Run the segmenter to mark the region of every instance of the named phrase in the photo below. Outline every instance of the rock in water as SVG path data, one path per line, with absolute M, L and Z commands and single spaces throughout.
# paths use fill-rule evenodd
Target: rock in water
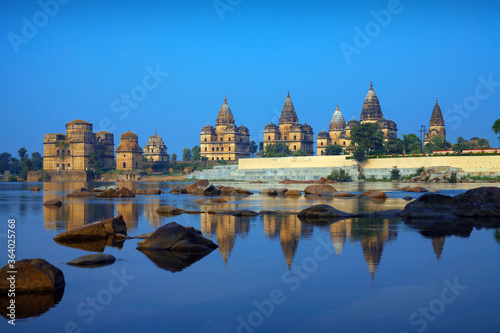
M 45 201 L 43 205 L 46 206 L 55 206 L 59 207 L 63 205 L 61 201 L 58 199 L 51 199 L 46 201 Z
M 324 219 L 342 217 L 348 217 L 354 215 L 352 214 L 340 211 L 331 206 L 324 204 L 318 204 L 320 205 L 315 205 L 305 209 L 299 212 L 298 215 L 299 218 L 314 219 Z
M 383 199 L 388 198 L 387 194 L 385 192 L 379 191 L 374 191 L 368 195 L 368 198 L 378 198 Z
M 108 237 L 105 226 L 103 222 L 94 222 L 80 227 L 63 232 L 55 236 L 54 239 L 56 241 L 61 241 L 65 242 L 72 241 L 82 241 L 94 239 L 102 239 Z
M 107 254 L 92 254 L 88 255 L 82 256 L 71 261 L 67 263 L 68 265 L 79 266 L 102 266 L 114 263 L 116 259 L 113 255 Z
M 41 191 L 41 189 L 35 186 L 31 188 L 30 191 Z
M 325 194 L 337 192 L 335 188 L 333 186 L 329 185 L 310 185 L 305 188 L 304 191 L 305 194 L 321 195 L 325 195 Z
M 175 222 L 171 222 L 159 228 L 147 239 L 138 243 L 137 249 L 142 250 L 170 250 L 175 252 L 206 253 L 210 252 L 217 248 L 218 246 L 210 240 L 191 230 Z
M 221 191 L 219 188 L 213 185 L 209 185 L 202 192 L 204 196 L 213 196 L 220 195 Z
M 301 193 L 297 190 L 289 190 L 291 191 L 287 191 L 285 194 L 286 197 L 300 197 L 301 195 Z
M 120 214 L 115 217 L 101 221 L 104 225 L 107 234 L 109 235 L 120 234 L 127 235 L 127 226 L 121 214 Z
M 16 262 L 16 269 L 17 273 L 15 282 L 16 286 L 16 292 L 21 293 L 54 293 L 64 290 L 65 284 L 64 276 L 61 270 L 51 264 L 43 259 L 37 258 L 33 259 L 24 259 Z M 6 278 L 9 278 L 11 274 L 7 272 L 11 270 L 7 265 L 0 269 L 0 293 L 7 293 L 10 287 L 10 281 Z

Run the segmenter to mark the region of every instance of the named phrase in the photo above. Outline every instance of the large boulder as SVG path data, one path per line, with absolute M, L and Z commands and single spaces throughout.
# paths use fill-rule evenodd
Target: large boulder
M 108 236 L 105 226 L 103 222 L 95 222 L 89 224 L 66 231 L 59 234 L 54 237 L 54 240 L 60 242 L 64 242 L 83 241 L 95 239 L 106 239 Z
M 135 194 L 129 189 L 125 187 L 123 187 L 118 190 L 117 189 L 116 194 L 115 192 L 116 197 L 123 198 L 135 197 Z
M 469 190 L 464 193 L 455 196 L 454 198 L 459 208 L 457 215 L 461 217 L 500 217 L 500 188 L 496 187 L 481 187 Z
M 213 185 L 209 185 L 202 192 L 204 196 L 216 196 L 221 194 L 221 190 L 217 187 Z
M 297 190 L 290 190 L 285 193 L 286 198 L 287 197 L 299 197 L 301 196 L 301 192 Z
M 338 191 L 340 192 L 335 192 L 330 195 L 333 197 L 344 198 L 348 198 L 355 197 L 356 195 L 352 193 L 343 191 Z
M 215 243 L 199 234 L 175 222 L 171 222 L 159 228 L 147 239 L 138 243 L 137 249 L 142 250 L 169 250 L 173 252 L 204 253 L 208 253 L 219 247 Z
M 368 195 L 368 198 L 374 198 L 383 199 L 388 198 L 387 194 L 385 192 L 379 191 L 374 191 Z
M 308 185 L 304 190 L 304 192 L 307 196 L 307 194 L 318 195 L 327 195 L 331 193 L 337 192 L 335 188 L 333 186 L 329 185 Z
M 16 262 L 15 269 L 17 272 L 15 276 L 15 287 L 16 293 L 54 293 L 64 290 L 65 284 L 64 276 L 61 270 L 51 264 L 43 259 L 36 258 L 34 259 L 24 259 Z M 11 281 L 9 279 L 12 273 L 7 273 L 12 270 L 8 265 L 6 265 L 0 269 L 0 293 L 6 294 L 10 288 Z
M 71 262 L 67 262 L 68 265 L 79 266 L 85 266 L 89 267 L 90 266 L 94 267 L 108 265 L 113 263 L 117 260 L 116 259 L 113 255 L 107 254 L 92 254 L 88 255 L 82 256 L 70 261 Z
M 408 192 L 428 192 L 428 190 L 426 188 L 418 186 L 414 186 L 416 187 L 410 187 L 404 191 Z
M 116 217 L 108 219 L 103 220 L 102 223 L 104 224 L 105 228 L 107 234 L 110 235 L 118 234 L 127 235 L 127 226 L 121 214 L 120 214 L 116 216 Z
M 170 193 L 175 194 L 186 194 L 187 192 L 185 188 L 179 185 L 175 185 L 177 186 L 174 186 L 172 190 L 171 189 Z
M 354 215 L 349 213 L 338 210 L 331 206 L 324 204 L 318 204 L 305 209 L 299 212 L 298 215 L 299 218 L 312 219 L 326 219 L 342 217 L 349 217 Z
M 426 193 L 415 200 L 407 204 L 402 212 L 402 216 L 408 218 L 436 218 L 451 219 L 455 218 L 456 203 L 454 198 L 449 196 L 432 193 Z
M 60 207 L 64 204 L 58 199 L 52 199 L 45 201 L 43 205 L 46 206 L 53 206 Z

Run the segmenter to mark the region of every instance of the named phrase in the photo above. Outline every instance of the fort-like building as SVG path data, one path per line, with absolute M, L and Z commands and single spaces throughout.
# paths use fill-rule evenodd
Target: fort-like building
M 157 162 L 162 163 L 168 161 L 167 148 L 162 139 L 155 131 L 154 135 L 150 137 L 148 142 L 144 149 L 144 156 L 148 162 Z
M 431 141 L 433 137 L 437 136 L 441 136 L 445 141 L 446 139 L 445 122 L 437 99 L 431 116 L 428 133 L 425 134 L 424 139 L 424 146 Z
M 142 160 L 143 152 L 142 148 L 138 144 L 138 137 L 134 132 L 128 131 L 121 135 L 120 140 L 120 144 L 116 150 L 116 170 L 136 170 L 142 168 Z
M 235 161 L 241 158 L 246 158 L 250 156 L 250 150 L 249 139 L 250 135 L 248 129 L 242 125 L 238 127 L 235 124 L 235 120 L 231 111 L 228 105 L 226 97 L 224 97 L 224 101 L 219 111 L 216 121 L 216 126 L 215 128 L 208 124 L 202 128 L 200 136 L 201 137 L 200 148 L 200 155 L 212 161 L 216 160 Z
M 52 134 L 46 134 L 44 137 L 44 147 L 43 170 L 47 171 L 64 170 L 73 170 L 84 171 L 89 168 L 89 161 L 93 153 L 97 153 L 97 159 L 102 162 L 104 167 L 110 168 L 114 167 L 114 138 L 112 133 L 103 131 L 94 134 L 92 123 L 79 119 L 66 123 L 66 135 L 60 133 Z
M 386 120 L 382 112 L 378 98 L 373 88 L 372 82 L 363 104 L 362 111 L 360 117 L 360 121 L 353 119 L 347 123 L 346 122 L 338 106 L 337 107 L 332 117 L 329 127 L 329 132 L 323 131 L 318 134 L 317 139 L 317 155 L 325 155 L 326 146 L 331 145 L 338 145 L 342 146 L 344 150 L 350 151 L 353 149 L 350 138 L 350 130 L 356 125 L 368 123 L 376 123 L 384 134 L 384 141 L 397 138 L 397 126 L 395 122 L 390 119 Z
M 303 125 L 298 122 L 298 117 L 294 108 L 289 91 L 280 117 L 278 126 L 272 122 L 265 126 L 264 133 L 263 147 L 281 142 L 285 143 L 292 152 L 292 153 L 299 150 L 305 151 L 308 155 L 314 155 L 313 140 L 313 130 L 311 126 L 306 123 Z

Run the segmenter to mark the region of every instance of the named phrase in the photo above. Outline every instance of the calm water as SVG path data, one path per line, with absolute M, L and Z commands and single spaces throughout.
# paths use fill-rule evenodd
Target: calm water
M 154 212 L 160 206 L 169 205 L 190 209 L 201 209 L 193 201 L 199 197 L 184 195 L 142 196 L 126 199 L 64 198 L 66 194 L 78 187 L 92 188 L 103 184 L 73 183 L 32 183 L 28 184 L 0 183 L 0 218 L 3 226 L 0 232 L 1 266 L 7 263 L 7 219 L 16 218 L 17 259 L 41 257 L 63 270 L 67 287 L 59 300 L 38 298 L 18 299 L 45 312 L 34 317 L 35 310 L 26 309 L 28 319 L 17 319 L 15 330 L 21 332 L 160 332 L 464 332 L 500 332 L 500 240 L 495 238 L 495 230 L 473 230 L 468 237 L 426 235 L 408 226 L 400 219 L 345 219 L 326 225 L 312 225 L 303 223 L 293 215 L 244 218 L 204 214 L 162 218 Z M 198 261 L 143 254 L 136 249 L 137 240 L 128 240 L 120 247 L 94 243 L 96 249 L 114 255 L 118 260 L 112 265 L 93 269 L 68 266 L 65 262 L 92 252 L 58 245 L 51 239 L 60 232 L 118 214 L 123 214 L 131 236 L 149 232 L 166 223 L 173 221 L 200 229 L 221 247 Z M 385 189 L 390 198 L 383 202 L 361 199 L 308 200 L 304 198 L 272 198 L 258 194 L 244 198 L 229 198 L 230 202 L 216 208 L 234 208 L 299 210 L 317 203 L 327 203 L 343 211 L 370 211 L 404 207 L 406 193 L 393 191 L 393 185 L 385 183 L 367 184 L 348 183 L 336 186 L 338 190 L 359 191 L 375 188 Z M 455 196 L 474 185 L 440 185 L 440 192 Z M 66 204 L 60 208 L 46 208 L 41 204 L 57 196 Z M 173 184 L 136 184 L 124 184 L 138 188 L 159 187 L 167 191 Z M 242 184 L 235 184 L 254 191 L 277 184 Z M 45 190 L 39 193 L 27 191 L 33 184 Z M 5 320 L 1 332 L 12 329 Z M 287 185 L 302 190 L 306 185 Z

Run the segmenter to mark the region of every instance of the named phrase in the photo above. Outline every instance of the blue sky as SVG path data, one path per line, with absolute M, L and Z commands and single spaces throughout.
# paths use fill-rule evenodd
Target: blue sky
M 130 129 L 139 135 L 141 147 L 156 130 L 162 136 L 170 154 L 198 144 L 200 130 L 208 121 L 213 125 L 225 93 L 237 124 L 249 127 L 252 140 L 261 141 L 263 127 L 271 121 L 276 123 L 289 90 L 300 121 L 310 124 L 316 134 L 327 128 L 337 103 L 347 120 L 358 118 L 372 79 L 385 117 L 394 120 L 398 126 L 398 135 L 417 132 L 422 124 L 427 126 L 437 96 L 445 117 L 448 140 L 454 143 L 459 135 L 467 139 L 473 136 L 486 137 L 494 147 L 500 144 L 490 127 L 500 116 L 500 3 L 496 1 L 342 1 L 186 0 L 164 1 L 109 1 L 55 0 L 29 1 L 7 0 L 0 3 L 0 98 L 1 102 L 0 151 L 17 155 L 17 149 L 24 145 L 30 152 L 43 152 L 43 134 L 65 132 L 65 123 L 79 118 L 93 123 L 96 130 L 111 130 L 115 135 L 115 145 L 119 144 L 119 135 Z

